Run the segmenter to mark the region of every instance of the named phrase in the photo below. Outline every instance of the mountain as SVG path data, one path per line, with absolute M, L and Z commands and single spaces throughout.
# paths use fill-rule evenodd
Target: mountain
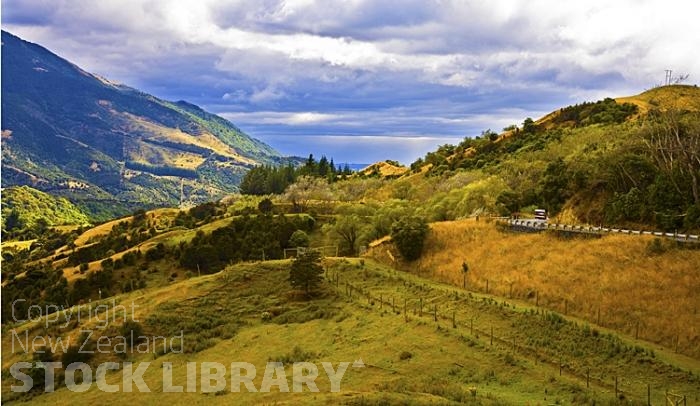
M 187 202 L 194 203 L 213 199 L 236 190 L 242 176 L 250 167 L 262 163 L 275 163 L 282 159 L 279 153 L 264 143 L 249 136 L 228 121 L 185 101 L 169 102 L 89 73 L 38 45 L 29 43 L 3 30 L 2 40 L 2 186 L 27 185 L 68 198 L 95 216 L 106 218 L 143 206 L 173 205 L 179 203 L 181 186 Z

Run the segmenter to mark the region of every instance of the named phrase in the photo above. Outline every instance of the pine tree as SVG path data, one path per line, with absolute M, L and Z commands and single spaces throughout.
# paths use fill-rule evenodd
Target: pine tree
M 316 290 L 322 281 L 324 270 L 321 264 L 321 257 L 319 253 L 315 251 L 308 251 L 303 254 L 299 255 L 294 261 L 291 266 L 289 280 L 292 288 L 303 289 L 307 296 Z

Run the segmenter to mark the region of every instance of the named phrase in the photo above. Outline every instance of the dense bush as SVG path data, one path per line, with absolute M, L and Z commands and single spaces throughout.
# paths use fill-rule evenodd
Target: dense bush
M 429 230 L 427 222 L 421 217 L 412 216 L 400 219 L 393 224 L 391 236 L 393 242 L 405 260 L 412 261 L 417 259 L 421 256 L 425 239 Z
M 280 259 L 283 255 L 283 248 L 290 248 L 290 238 L 297 230 L 310 231 L 314 224 L 314 219 L 306 215 L 291 216 L 279 215 L 275 216 L 269 215 L 246 216 L 233 219 L 229 225 L 215 230 L 209 234 L 200 232 L 188 243 L 183 244 L 179 259 L 182 266 L 189 269 L 207 273 L 216 272 L 228 263 L 252 260 L 271 259 Z

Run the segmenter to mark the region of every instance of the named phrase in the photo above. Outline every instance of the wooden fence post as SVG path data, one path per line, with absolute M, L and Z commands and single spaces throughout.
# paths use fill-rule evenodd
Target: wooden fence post
M 651 406 L 651 395 L 650 384 L 647 384 L 647 406 Z
M 559 374 L 561 377 L 562 373 L 562 370 L 563 366 L 561 357 L 560 356 L 559 365 Z
M 404 311 L 405 321 L 408 321 L 407 306 L 407 300 L 408 299 L 404 298 Z

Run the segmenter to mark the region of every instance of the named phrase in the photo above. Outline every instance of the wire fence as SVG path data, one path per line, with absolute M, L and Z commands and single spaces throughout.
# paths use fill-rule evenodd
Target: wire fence
M 463 310 L 466 304 L 476 302 L 487 303 L 497 306 L 503 306 L 505 302 L 501 303 L 491 298 L 477 297 L 470 293 L 448 288 L 442 289 L 430 289 L 431 297 L 407 297 L 398 293 L 394 294 L 374 293 L 368 288 L 363 288 L 348 280 L 343 281 L 339 271 L 326 273 L 327 280 L 342 294 L 353 302 L 365 304 L 376 310 L 396 315 L 404 318 L 405 322 L 420 322 L 431 321 L 437 324 L 446 322 L 455 331 L 474 339 L 484 341 L 483 345 L 498 348 L 515 353 L 520 357 L 531 360 L 536 364 L 545 364 L 558 371 L 559 376 L 567 376 L 574 377 L 585 383 L 587 390 L 595 387 L 599 392 L 614 395 L 615 399 L 633 399 L 648 405 L 658 404 L 661 399 L 664 405 L 686 405 L 689 396 L 674 393 L 654 380 L 643 382 L 636 376 L 627 377 L 622 374 L 610 374 L 610 371 L 598 370 L 590 366 L 575 365 L 567 360 L 571 356 L 567 354 L 558 355 L 538 346 L 525 343 L 522 337 L 503 331 L 493 323 L 484 323 L 476 315 L 465 316 Z M 561 317 L 555 312 L 538 308 L 538 317 Z M 700 392 L 695 394 L 696 400 Z

